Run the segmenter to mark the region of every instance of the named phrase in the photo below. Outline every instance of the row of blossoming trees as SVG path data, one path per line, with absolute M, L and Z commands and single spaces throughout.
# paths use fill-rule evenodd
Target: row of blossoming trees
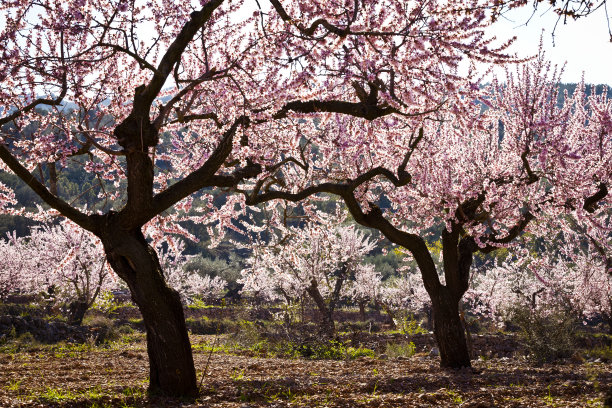
M 123 289 L 123 286 L 106 261 L 101 243 L 95 236 L 67 220 L 62 220 L 57 226 L 48 221 L 32 228 L 27 236 L 19 237 L 13 232 L 4 240 L 0 240 L 0 301 L 5 301 L 16 295 L 26 296 L 47 306 L 65 308 L 69 323 L 81 324 L 86 313 L 103 294 L 111 294 L 115 291 Z M 160 253 L 160 260 L 164 268 L 164 276 L 169 285 L 179 291 L 184 304 L 196 298 L 205 300 L 216 299 L 221 297 L 227 283 L 223 279 L 202 274 L 197 271 L 187 271 L 184 267 L 190 257 L 183 253 L 184 246 L 181 240 L 165 237 L 164 241 L 152 242 Z
M 4 170 L 13 172 L 42 199 L 48 208 L 98 237 L 109 266 L 126 285 L 142 314 L 147 333 L 151 391 L 174 395 L 192 395 L 198 392 L 192 355 L 179 294 L 167 284 L 159 254 L 142 229 L 184 233 L 178 222 L 185 220 L 236 229 L 235 221 L 252 204 L 276 205 L 279 200 L 295 202 L 324 193 L 342 198 L 355 221 L 378 231 L 412 255 L 431 301 L 442 366 L 470 366 L 457 306 L 469 287 L 473 255 L 509 245 L 543 215 L 557 219 L 571 212 L 589 230 L 606 227 L 610 178 L 610 103 L 604 95 L 586 95 L 581 88 L 557 107 L 557 77 L 542 59 L 521 68 L 518 74 L 484 87 L 474 65 L 518 62 L 504 53 L 509 43 L 497 43 L 484 32 L 496 10 L 485 0 L 415 1 L 271 1 L 268 5 L 246 0 L 172 1 L 83 0 L 49 1 L 13 0 L 0 4 L 0 118 L 1 134 L 0 159 Z M 86 209 L 75 207 L 57 189 L 57 176 L 70 161 L 96 176 L 100 201 Z M 442 230 L 442 264 L 437 266 L 427 246 L 425 231 L 434 228 Z M 18 213 L 9 188 L 0 185 L 2 209 Z M 212 205 L 212 193 L 226 196 L 221 208 Z M 337 266 L 340 275 L 353 266 L 346 258 Z M 303 288 L 317 296 L 312 281 Z
M 374 242 L 351 224 L 346 224 L 345 215 L 321 218 L 327 214 L 319 212 L 310 214 L 310 222 L 300 226 L 269 225 L 265 231 L 267 238 L 249 242 L 252 253 L 242 274 L 243 293 L 251 298 L 275 303 L 282 302 L 290 305 L 309 300 L 315 303 L 321 317 L 321 334 L 335 334 L 333 311 L 340 300 L 360 306 L 362 313 L 368 304 L 384 309 L 394 322 L 402 322 L 407 316 L 429 311 L 432 302 L 425 289 L 414 260 L 407 251 L 395 251 L 406 255 L 404 262 L 395 275 L 384 280 L 381 273 L 363 257 L 374 249 Z M 504 326 L 518 307 L 532 314 L 541 315 L 560 312 L 577 321 L 604 321 L 612 331 L 612 276 L 610 272 L 609 235 L 608 229 L 596 229 L 588 233 L 578 226 L 574 218 L 554 220 L 554 225 L 534 226 L 541 228 L 539 235 L 531 233 L 512 246 L 479 260 L 479 264 L 470 274 L 467 291 L 462 299 L 464 311 L 484 319 L 492 325 Z M 444 256 L 442 242 L 427 244 L 437 268 L 442 270 Z

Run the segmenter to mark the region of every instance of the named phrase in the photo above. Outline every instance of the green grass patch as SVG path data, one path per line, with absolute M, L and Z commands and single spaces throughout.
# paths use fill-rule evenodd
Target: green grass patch
M 83 344 L 69 343 L 62 342 L 57 344 L 49 346 L 49 351 L 52 352 L 55 358 L 63 358 L 68 357 L 73 358 L 78 357 L 85 353 L 90 352 L 94 349 L 94 345 L 90 343 L 81 343 Z
M 385 351 L 386 355 L 391 358 L 404 357 L 408 358 L 413 356 L 416 352 L 416 345 L 412 342 L 401 342 L 399 343 L 387 343 Z
M 596 347 L 586 352 L 586 354 L 589 358 L 598 359 L 602 360 L 604 362 L 612 362 L 612 346 L 599 346 L 601 347 Z
M 222 308 L 225 306 L 221 305 L 212 305 L 206 304 L 203 300 L 199 299 L 195 298 L 197 299 L 193 299 L 191 303 L 187 306 L 189 309 L 198 310 L 211 309 L 218 308 Z
M 68 390 L 65 391 L 61 389 L 57 388 L 47 387 L 46 391 L 36 396 L 38 400 L 42 402 L 59 403 L 64 403 L 74 401 L 78 399 L 78 395 L 73 393 Z
M 126 397 L 135 398 L 144 398 L 146 395 L 146 390 L 143 388 L 137 387 L 133 387 L 127 386 L 129 387 L 125 387 L 121 390 L 121 394 Z
M 373 358 L 375 357 L 375 353 L 372 349 L 361 347 L 347 347 L 346 352 L 348 358 L 350 359 L 354 359 L 362 357 Z
M 318 341 L 306 343 L 295 343 L 289 342 L 272 345 L 279 355 L 287 357 L 311 359 L 316 360 L 340 360 L 353 359 L 361 357 L 369 357 L 373 358 L 375 354 L 373 350 L 361 347 L 351 347 L 340 341 L 336 340 L 329 340 L 325 341 Z

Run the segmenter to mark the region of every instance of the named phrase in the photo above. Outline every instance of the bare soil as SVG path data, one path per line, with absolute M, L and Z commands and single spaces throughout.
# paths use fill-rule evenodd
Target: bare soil
M 534 366 L 522 357 L 505 357 L 474 361 L 474 369 L 446 370 L 439 368 L 437 358 L 420 352 L 410 358 L 384 359 L 362 357 L 355 360 L 311 360 L 255 357 L 253 352 L 244 352 L 240 355 L 217 352 L 212 353 L 196 348 L 194 355 L 198 375 L 203 376 L 201 397 L 193 401 L 146 396 L 148 365 L 144 341 L 106 349 L 97 346 L 80 350 L 41 348 L 18 352 L 0 354 L 0 407 L 179 407 L 453 407 L 603 407 L 604 393 L 612 384 L 612 366 L 607 362 L 567 361 L 561 364 Z M 212 336 L 192 336 L 193 345 L 212 341 Z

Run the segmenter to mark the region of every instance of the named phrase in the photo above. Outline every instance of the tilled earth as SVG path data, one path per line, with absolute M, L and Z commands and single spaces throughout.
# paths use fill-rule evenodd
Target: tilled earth
M 475 361 L 473 370 L 444 370 L 438 367 L 439 359 L 421 352 L 410 358 L 383 360 L 363 357 L 356 360 L 339 361 L 268 358 L 196 351 L 194 357 L 198 375 L 202 380 L 202 393 L 196 401 L 183 401 L 146 396 L 148 365 L 144 342 L 112 350 L 94 348 L 88 351 L 58 353 L 44 349 L 10 354 L 0 354 L 0 407 L 39 407 L 54 406 L 77 407 L 173 407 L 392 407 L 546 407 L 603 407 L 604 393 L 612 383 L 612 368 L 609 363 L 593 362 L 573 362 L 535 367 L 522 358 L 497 358 Z M 204 336 L 193 336 L 194 345 L 204 340 Z

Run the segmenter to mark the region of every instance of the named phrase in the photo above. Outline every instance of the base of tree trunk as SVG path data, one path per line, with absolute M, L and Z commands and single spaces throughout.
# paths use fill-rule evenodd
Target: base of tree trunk
M 134 301 L 140 310 L 146 330 L 149 362 L 149 386 L 148 390 L 150 394 L 178 397 L 195 397 L 199 393 L 192 352 L 181 301 L 178 292 L 167 285 L 155 250 L 149 246 L 139 230 L 133 231 L 125 231 L 115 228 L 103 239 L 108 261 L 119 276 L 127 283 Z
M 178 293 L 173 291 L 168 300 L 168 311 L 174 315 L 173 319 L 152 322 L 142 318 L 145 324 L 147 336 L 147 348 L 150 368 L 148 393 L 154 395 L 161 395 L 177 397 L 195 397 L 199 393 L 190 343 L 185 322 L 184 314 Z
M 328 337 L 335 337 L 335 323 L 333 317 L 333 310 L 328 306 L 320 293 L 317 288 L 316 281 L 313 280 L 313 283 L 306 290 L 317 306 L 320 317 L 320 329 L 321 335 Z
M 458 303 L 450 299 L 444 298 L 436 302 L 433 302 L 434 324 L 434 333 L 440 353 L 440 366 L 444 368 L 456 368 L 471 367 L 470 355 L 466 340 L 464 328 L 459 314 Z

